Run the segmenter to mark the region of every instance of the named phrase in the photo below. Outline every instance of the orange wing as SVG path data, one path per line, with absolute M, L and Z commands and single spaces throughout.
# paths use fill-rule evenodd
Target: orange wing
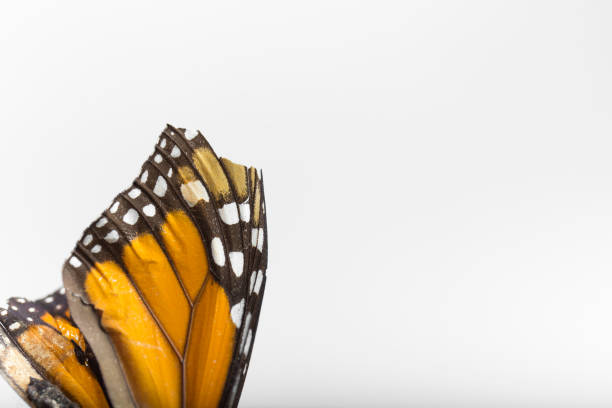
M 107 211 L 87 229 L 64 268 L 64 281 L 73 318 L 85 335 L 99 361 L 109 397 L 114 407 L 209 407 L 237 405 L 246 373 L 256 329 L 265 285 L 267 260 L 267 235 L 262 176 L 255 170 L 218 158 L 201 133 L 168 126 L 160 137 L 154 152 L 131 187 L 116 198 Z

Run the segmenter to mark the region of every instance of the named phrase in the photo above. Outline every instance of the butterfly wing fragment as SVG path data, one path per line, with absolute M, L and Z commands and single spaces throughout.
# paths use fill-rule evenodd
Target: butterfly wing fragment
M 24 298 L 10 298 L 7 309 L 0 309 L 0 370 L 9 383 L 27 403 L 36 407 L 50 406 L 67 407 L 80 406 L 84 408 L 108 407 L 96 361 L 79 329 L 75 327 L 68 310 L 64 290 L 59 290 L 40 300 L 30 301 Z

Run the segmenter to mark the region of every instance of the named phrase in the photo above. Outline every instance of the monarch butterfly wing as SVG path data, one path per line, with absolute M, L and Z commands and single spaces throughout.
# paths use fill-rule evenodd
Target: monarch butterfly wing
M 70 317 L 64 291 L 59 290 L 40 300 L 32 301 L 22 298 L 10 298 L 7 309 L 0 309 L 0 370 L 9 383 L 28 404 L 35 407 L 57 406 L 62 407 L 108 407 L 106 399 L 97 369 L 97 364 L 86 342 Z
M 73 317 L 85 334 L 101 364 L 101 371 L 114 407 L 146 406 L 151 407 L 205 407 L 237 405 L 240 385 L 244 377 L 260 303 L 254 303 L 250 286 L 255 286 L 252 269 L 263 260 L 265 228 L 260 216 L 252 217 L 256 206 L 259 214 L 263 201 L 263 188 L 257 172 L 218 158 L 201 133 L 168 126 L 161 135 L 153 153 L 130 188 L 117 196 L 107 211 L 87 229 L 64 267 L 64 280 Z M 262 243 L 253 245 L 251 237 L 254 226 Z M 248 340 L 250 349 L 244 353 Z

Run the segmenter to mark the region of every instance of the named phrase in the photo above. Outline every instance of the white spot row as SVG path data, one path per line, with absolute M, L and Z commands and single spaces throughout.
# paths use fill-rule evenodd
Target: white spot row
M 236 225 L 239 221 L 239 217 L 244 222 L 248 222 L 250 219 L 250 206 L 247 202 L 237 205 L 233 202 L 224 205 L 219 211 L 220 216 L 223 222 L 228 225 Z

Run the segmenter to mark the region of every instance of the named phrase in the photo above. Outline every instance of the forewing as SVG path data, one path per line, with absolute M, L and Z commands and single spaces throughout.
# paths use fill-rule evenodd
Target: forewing
M 161 135 L 153 153 L 143 166 L 140 174 L 131 187 L 114 199 L 108 210 L 87 229 L 64 268 L 64 280 L 73 317 L 85 334 L 101 364 L 101 371 L 114 407 L 134 406 L 159 407 L 208 407 L 237 405 L 251 350 L 265 283 L 267 243 L 262 181 L 257 171 L 218 158 L 201 133 L 168 126 Z

